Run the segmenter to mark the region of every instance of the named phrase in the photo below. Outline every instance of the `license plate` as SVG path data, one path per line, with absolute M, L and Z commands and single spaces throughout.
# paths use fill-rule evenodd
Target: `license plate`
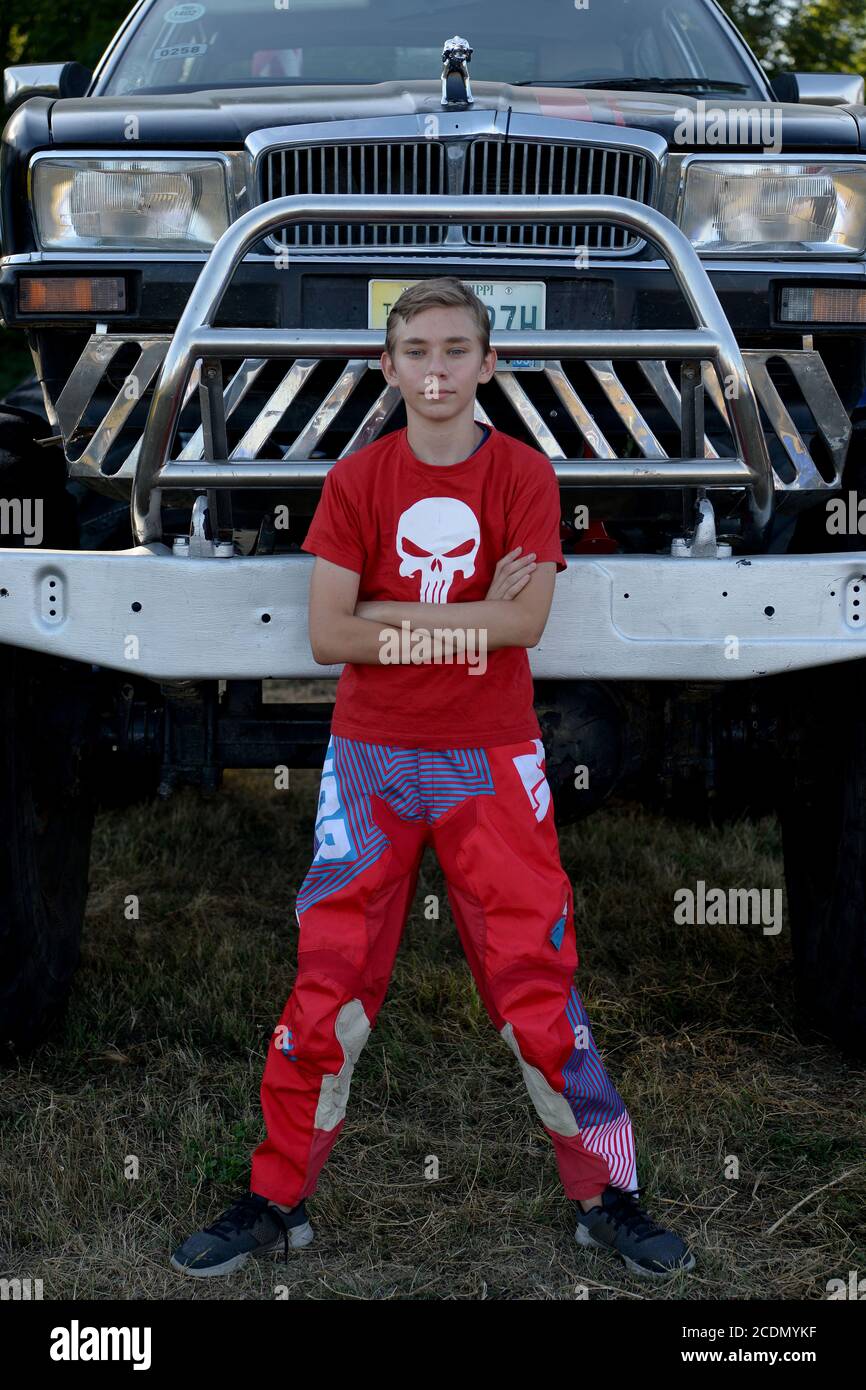
M 541 330 L 545 329 L 546 285 L 542 282 L 518 281 L 480 282 L 464 280 L 486 306 L 490 315 L 492 332 L 499 333 L 527 330 Z M 390 309 L 403 290 L 420 281 L 376 280 L 369 281 L 368 310 L 368 328 L 384 331 Z M 522 370 L 542 370 L 545 360 L 513 358 L 503 361 L 501 352 L 497 362 L 497 370 L 505 371 Z M 372 360 L 370 365 L 378 367 L 378 362 Z

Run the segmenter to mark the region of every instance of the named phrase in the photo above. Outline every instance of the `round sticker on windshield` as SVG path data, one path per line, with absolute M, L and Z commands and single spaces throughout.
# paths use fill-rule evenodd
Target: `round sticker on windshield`
M 201 17 L 206 11 L 205 5 L 197 3 L 189 3 L 175 6 L 164 15 L 164 20 L 169 23 L 178 24 L 192 21 Z

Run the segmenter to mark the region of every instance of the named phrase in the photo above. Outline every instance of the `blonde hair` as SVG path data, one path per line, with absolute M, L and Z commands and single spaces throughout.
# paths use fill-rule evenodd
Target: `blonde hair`
M 484 356 L 490 351 L 490 319 L 483 301 L 466 285 L 456 277 L 442 276 L 424 280 L 406 289 L 392 306 L 387 319 L 385 350 L 393 356 L 394 342 L 398 319 L 406 324 L 416 314 L 430 307 L 456 307 L 466 309 L 473 319 Z

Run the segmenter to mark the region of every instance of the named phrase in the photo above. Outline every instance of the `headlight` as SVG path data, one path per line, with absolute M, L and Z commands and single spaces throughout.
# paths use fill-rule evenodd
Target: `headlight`
M 681 229 L 701 253 L 857 255 L 866 251 L 866 164 L 841 161 L 772 162 L 739 160 L 735 162 L 696 159 L 684 165 L 684 185 L 678 218 Z
M 40 245 L 46 249 L 162 249 L 193 250 L 211 247 L 229 225 L 225 167 L 221 160 L 202 158 L 155 159 L 103 158 L 51 158 L 33 160 L 31 194 Z

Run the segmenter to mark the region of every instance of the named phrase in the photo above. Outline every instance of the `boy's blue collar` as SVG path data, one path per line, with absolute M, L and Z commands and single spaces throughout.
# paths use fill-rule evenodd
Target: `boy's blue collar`
M 486 442 L 491 432 L 490 427 L 482 424 L 483 438 L 472 452 L 469 457 L 480 449 Z

